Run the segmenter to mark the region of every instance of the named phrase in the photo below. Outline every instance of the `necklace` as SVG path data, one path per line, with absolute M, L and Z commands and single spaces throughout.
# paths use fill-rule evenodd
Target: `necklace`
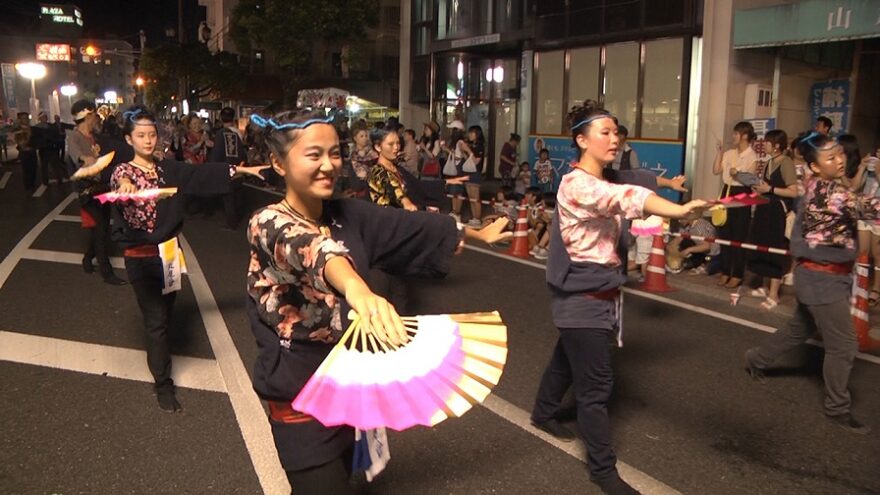
M 317 220 L 307 217 L 301 213 L 288 202 L 286 198 L 284 198 L 281 203 L 284 208 L 293 216 L 309 224 L 318 229 L 321 234 L 327 237 L 330 237 L 330 229 Z
M 157 174 L 155 164 L 149 164 L 152 166 L 143 165 L 145 164 L 139 164 L 133 160 L 128 162 L 135 167 L 142 171 L 150 177 L 153 178 L 157 177 Z

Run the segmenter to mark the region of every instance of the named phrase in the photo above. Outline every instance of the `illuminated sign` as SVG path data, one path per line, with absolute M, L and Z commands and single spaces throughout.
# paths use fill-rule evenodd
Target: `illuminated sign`
M 40 43 L 36 45 L 36 59 L 40 61 L 70 61 L 71 55 L 70 45 L 65 44 L 60 44 Z
M 40 9 L 41 17 L 46 17 L 54 23 L 59 24 L 74 24 L 81 27 L 83 26 L 83 21 L 81 12 L 78 7 L 69 5 L 41 4 Z

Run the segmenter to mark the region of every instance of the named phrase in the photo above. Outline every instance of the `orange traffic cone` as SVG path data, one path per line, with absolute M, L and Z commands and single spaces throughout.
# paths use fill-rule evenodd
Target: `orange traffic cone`
M 518 209 L 518 217 L 516 223 L 512 241 L 507 253 L 509 255 L 527 259 L 529 258 L 528 235 L 527 204 L 525 199 L 523 199 Z
M 853 288 L 853 304 L 851 312 L 852 315 L 860 352 L 880 348 L 880 340 L 873 339 L 870 335 L 869 304 L 869 272 L 870 266 L 867 254 L 863 254 L 859 258 L 856 265 L 856 282 Z
M 665 247 L 662 235 L 654 235 L 652 246 L 644 282 L 639 285 L 639 289 L 654 292 L 669 292 L 675 290 L 668 285 L 666 280 L 665 257 Z

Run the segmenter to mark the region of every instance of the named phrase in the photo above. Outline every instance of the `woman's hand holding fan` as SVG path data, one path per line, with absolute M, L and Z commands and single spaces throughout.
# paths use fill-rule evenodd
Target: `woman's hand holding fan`
M 385 299 L 375 294 L 361 281 L 352 281 L 344 291 L 346 299 L 356 315 L 348 315 L 351 320 L 359 319 L 362 332 L 384 344 L 397 347 L 407 342 L 408 338 L 404 324 L 394 307 Z
M 235 175 L 250 175 L 259 179 L 262 181 L 266 180 L 264 176 L 262 176 L 262 171 L 270 168 L 270 165 L 244 166 L 245 162 L 241 162 L 238 166 L 235 167 Z
M 81 179 L 94 176 L 100 174 L 112 161 L 115 155 L 115 151 L 112 151 L 95 159 L 90 160 L 83 166 L 76 170 L 71 177 L 74 179 Z

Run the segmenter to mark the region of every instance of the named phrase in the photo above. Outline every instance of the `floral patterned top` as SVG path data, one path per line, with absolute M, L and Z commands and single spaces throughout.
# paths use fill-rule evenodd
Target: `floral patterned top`
M 266 207 L 254 214 L 250 221 L 247 235 L 250 246 L 250 261 L 247 276 L 248 295 L 255 301 L 261 319 L 277 332 L 283 347 L 289 348 L 292 340 L 331 343 L 338 341 L 342 334 L 339 298 L 324 277 L 324 268 L 330 259 L 341 256 L 351 259 L 343 243 L 332 240 L 328 227 L 322 227 L 299 215 L 283 202 Z
M 368 181 L 371 201 L 380 206 L 390 206 L 399 208 L 403 207 L 402 200 L 407 197 L 405 185 L 398 171 L 391 171 L 378 164 L 370 170 Z
M 356 149 L 352 151 L 350 161 L 356 176 L 360 179 L 366 181 L 371 170 L 378 160 L 378 153 L 371 147 L 365 151 Z
M 563 176 L 557 196 L 557 213 L 562 241 L 572 262 L 585 262 L 614 267 L 619 266 L 621 261 L 616 251 L 617 243 L 621 228 L 622 217 L 629 219 L 642 217 L 645 200 L 654 192 L 643 187 L 623 184 L 614 184 L 598 178 L 575 166 L 572 172 Z
M 138 190 L 154 188 L 165 187 L 166 183 L 162 166 L 157 163 L 152 171 L 147 171 L 129 162 L 120 164 L 115 168 L 111 176 L 111 189 L 117 189 L 122 178 L 128 179 Z M 122 216 L 131 229 L 145 231 L 151 234 L 156 227 L 157 222 L 156 199 L 139 202 L 127 202 L 122 204 L 121 209 Z
M 814 248 L 818 245 L 851 249 L 855 249 L 857 244 L 857 220 L 874 220 L 880 218 L 880 198 L 861 195 L 853 192 L 838 180 L 824 180 L 814 176 L 805 183 L 803 234 L 804 239 L 810 247 Z

